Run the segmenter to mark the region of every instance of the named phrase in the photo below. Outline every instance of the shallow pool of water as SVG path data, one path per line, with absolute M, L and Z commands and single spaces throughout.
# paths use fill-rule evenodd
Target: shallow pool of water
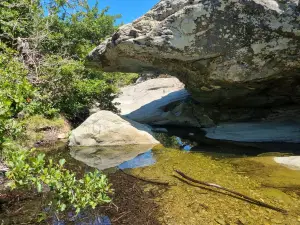
M 267 225 L 280 224 L 296 225 L 300 224 L 300 171 L 292 170 L 278 164 L 273 159 L 274 152 L 254 157 L 245 156 L 233 153 L 221 153 L 212 147 L 201 146 L 202 151 L 185 151 L 173 148 L 167 148 L 159 145 L 133 158 L 114 166 L 113 168 L 104 170 L 104 173 L 108 173 L 116 192 L 113 197 L 118 209 L 108 210 L 101 208 L 89 215 L 84 222 L 76 222 L 76 224 L 94 224 L 98 217 L 109 216 L 113 224 L 130 224 L 134 225 L 147 224 L 180 225 L 233 224 Z M 90 171 L 91 167 L 98 168 L 97 162 L 104 163 L 100 160 L 89 160 L 101 156 L 101 152 L 93 153 L 89 155 L 85 152 L 85 158 L 77 155 L 78 161 L 71 157 L 69 149 L 62 147 L 56 149 L 48 149 L 50 155 L 56 158 L 67 158 L 66 166 L 80 174 Z M 241 193 L 257 200 L 288 211 L 288 213 L 284 214 L 271 209 L 260 206 L 218 189 L 189 183 L 179 178 L 173 170 L 178 169 L 191 177 L 201 181 L 218 184 Z M 35 206 L 41 201 L 37 198 L 16 206 L 17 211 L 20 207 L 26 208 L 27 217 L 36 215 L 41 208 Z M 127 173 L 144 179 L 168 182 L 171 186 L 167 188 L 145 182 L 132 178 L 120 172 L 119 169 L 123 169 Z M 21 217 L 18 221 L 22 220 L 22 215 L 13 215 Z M 68 222 L 64 224 L 74 224 L 74 222 Z M 138 146 L 134 146 L 135 152 Z M 123 148 L 128 150 L 129 146 Z M 9 219 L 5 221 L 14 221 Z
M 175 149 L 166 149 L 162 147 L 157 147 L 153 149 L 153 153 L 156 158 L 157 162 L 149 167 L 132 169 L 127 171 L 137 176 L 145 178 L 166 181 L 174 185 L 156 199 L 162 213 L 159 217 L 160 224 L 254 224 L 300 224 L 300 171 L 291 170 L 275 163 L 272 156 L 262 157 L 238 157 L 212 154 L 211 156 L 207 153 L 185 152 Z M 175 177 L 175 169 L 180 170 L 192 177 L 201 181 L 218 184 L 230 189 L 237 191 L 255 199 L 289 211 L 287 215 L 281 213 L 276 211 L 253 204 L 214 188 L 206 188 L 201 185 L 194 186 L 186 183 Z
M 212 146 L 202 146 L 199 151 L 187 151 L 182 149 L 166 148 L 161 145 L 155 147 L 150 151 L 141 154 L 135 158 L 120 164 L 118 167 L 137 177 L 153 180 L 157 180 L 170 183 L 172 185 L 167 190 L 155 197 L 155 201 L 159 208 L 159 212 L 156 217 L 160 224 L 168 224 L 172 225 L 183 224 L 254 224 L 300 224 L 300 171 L 291 170 L 276 163 L 273 156 L 281 153 L 269 153 L 254 157 L 234 153 L 215 151 L 217 149 Z M 255 199 L 273 206 L 288 211 L 288 213 L 284 214 L 271 209 L 260 206 L 218 189 L 192 184 L 182 179 L 173 171 L 177 169 L 196 179 L 210 183 L 214 183 L 241 193 Z M 158 187 L 149 184 L 144 186 L 144 192 L 152 191 Z M 174 140 L 181 143 L 177 146 L 182 148 L 182 141 L 176 138 Z M 239 152 L 242 152 L 243 147 L 239 147 Z M 184 146 L 190 146 L 186 142 Z M 95 169 L 99 166 L 94 165 Z

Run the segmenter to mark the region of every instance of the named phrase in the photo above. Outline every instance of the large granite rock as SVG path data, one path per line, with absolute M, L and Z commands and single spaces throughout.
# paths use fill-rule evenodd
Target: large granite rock
M 212 120 L 198 120 L 193 114 L 192 106 L 187 103 L 190 94 L 184 89 L 184 85 L 176 78 L 156 78 L 134 85 L 122 88 L 120 96 L 113 101 L 120 104 L 117 106 L 121 112 L 121 114 L 132 120 L 142 123 L 153 125 L 167 125 L 190 126 L 198 127 L 205 126 L 205 127 L 214 125 Z
M 159 142 L 152 136 L 151 129 L 146 125 L 141 124 L 119 116 L 109 111 L 99 111 L 91 116 L 78 127 L 74 130 L 73 130 L 69 139 L 70 143 L 68 144 L 71 146 L 110 146 L 127 145 L 131 145 L 158 144 Z
M 178 77 L 186 86 L 192 97 L 202 104 L 214 105 L 218 108 L 242 108 L 247 114 L 249 110 L 255 108 L 259 110 L 269 107 L 286 106 L 300 103 L 300 21 L 298 1 L 294 0 L 281 1 L 277 0 L 251 0 L 247 1 L 227 0 L 162 0 L 146 14 L 132 23 L 123 26 L 112 36 L 92 51 L 88 58 L 90 65 L 98 67 L 106 71 L 141 72 L 146 71 L 165 72 Z

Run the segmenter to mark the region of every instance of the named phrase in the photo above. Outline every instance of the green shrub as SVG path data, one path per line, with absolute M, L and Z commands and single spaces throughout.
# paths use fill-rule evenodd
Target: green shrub
M 0 0 L 0 39 L 10 46 L 8 47 L 13 47 L 15 43 L 15 38 L 21 37 L 26 38 L 33 34 L 34 28 L 37 21 L 37 17 L 41 17 L 40 16 L 42 12 L 40 5 L 40 1 L 36 0 Z
M 111 73 L 105 73 L 86 68 L 84 64 L 84 59 L 88 52 L 118 28 L 113 24 L 118 16 L 107 15 L 108 8 L 100 11 L 97 5 L 90 7 L 87 0 L 49 0 L 45 1 L 35 0 L 1 0 L 0 5 L 0 141 L 0 150 L 10 169 L 8 176 L 11 180 L 11 188 L 35 188 L 39 191 L 46 186 L 50 187 L 52 198 L 51 205 L 53 209 L 62 211 L 73 206 L 77 212 L 87 207 L 91 207 L 111 201 L 108 195 L 111 191 L 106 176 L 97 171 L 85 175 L 79 180 L 73 172 L 64 168 L 64 159 L 57 165 L 50 159 L 46 159 L 44 154 L 26 150 L 14 144 L 24 130 L 25 123 L 19 122 L 31 116 L 38 115 L 42 117 L 53 118 L 61 113 L 71 120 L 84 120 L 88 115 L 87 110 L 96 102 L 102 109 L 116 110 L 112 102 L 117 92 L 119 87 L 130 84 L 137 78 L 137 74 Z
M 28 104 L 29 99 L 33 98 L 35 91 L 32 85 L 28 81 L 26 77 L 27 71 L 20 62 L 17 61 L 15 57 L 16 53 L 11 49 L 7 48 L 6 45 L 0 42 L 0 96 L 0 117 L 10 118 L 14 116 L 19 112 L 23 110 Z
M 13 117 L 16 117 L 18 113 L 22 112 L 28 115 L 43 113 L 48 114 L 53 116 L 57 111 L 49 105 L 45 104 L 41 100 L 41 96 L 37 89 L 29 82 L 27 78 L 28 70 L 24 66 L 24 65 L 17 60 L 17 53 L 12 49 L 7 47 L 4 43 L 0 42 L 0 87 L 1 85 L 0 94 L 0 119 L 9 119 Z
M 58 212 L 74 208 L 77 214 L 83 209 L 89 207 L 94 208 L 97 206 L 111 201 L 109 195 L 112 191 L 111 187 L 105 175 L 96 170 L 94 172 L 86 173 L 81 179 L 77 179 L 75 174 L 64 168 L 65 159 L 61 159 L 57 165 L 51 159 L 46 161 L 44 153 L 38 153 L 33 150 L 29 151 L 20 149 L 8 142 L 5 147 L 6 149 L 6 161 L 10 170 L 7 174 L 7 176 L 11 181 L 10 186 L 12 189 L 17 188 L 24 188 L 28 189 L 35 188 L 38 192 L 42 192 L 43 187 L 48 186 L 51 196 L 51 200 L 49 204 L 53 210 Z
M 169 148 L 179 148 L 180 146 L 176 137 L 174 136 L 170 136 L 164 133 L 155 133 L 155 135 L 154 135 L 156 139 L 166 147 Z
M 67 118 L 71 120 L 75 118 L 83 120 L 88 116 L 88 110 L 96 101 L 102 109 L 115 110 L 112 100 L 114 99 L 117 88 L 112 84 L 110 84 L 103 79 L 102 73 L 93 73 L 84 67 L 83 62 L 70 59 L 64 59 L 59 56 L 48 56 L 45 60 L 41 68 L 40 84 L 39 87 L 43 96 L 49 95 L 47 104 L 53 105 L 51 106 L 58 109 L 65 114 Z

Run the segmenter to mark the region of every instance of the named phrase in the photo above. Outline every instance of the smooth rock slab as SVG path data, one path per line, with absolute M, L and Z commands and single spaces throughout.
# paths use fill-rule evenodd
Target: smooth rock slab
M 71 133 L 69 146 L 110 146 L 127 145 L 156 144 L 160 143 L 152 136 L 151 128 L 146 125 L 141 124 L 119 116 L 109 111 L 100 111 L 92 115 Z
M 291 156 L 287 157 L 275 157 L 274 160 L 276 162 L 283 165 L 288 167 L 288 168 L 296 170 L 300 170 L 300 156 Z
M 300 143 L 300 123 L 295 121 L 276 121 L 272 122 L 259 122 L 237 123 L 227 123 L 221 124 L 215 127 L 202 129 L 207 132 L 205 136 L 210 139 L 225 140 L 240 142 L 277 142 L 296 143 Z
M 118 98 L 113 101 L 119 103 L 118 107 L 121 112 L 121 114 L 132 120 L 142 123 L 153 125 L 170 125 L 187 126 L 200 127 L 200 125 L 189 105 L 184 102 L 190 97 L 188 92 L 184 89 L 184 85 L 176 78 L 157 78 L 146 81 L 142 83 L 126 87 L 120 90 L 123 91 Z
M 168 101 L 158 102 L 156 108 L 166 105 L 173 101 L 181 100 L 187 97 L 188 95 L 187 91 L 184 90 L 184 84 L 180 82 L 177 78 L 155 78 L 157 79 L 152 79 L 138 84 L 125 87 L 121 89 L 121 93 L 118 98 L 113 101 L 121 104 L 117 106 L 123 116 L 124 115 L 129 114 L 154 101 L 161 99 L 166 96 L 172 93 L 179 91 L 178 93 L 182 93 L 183 94 L 178 94 Z

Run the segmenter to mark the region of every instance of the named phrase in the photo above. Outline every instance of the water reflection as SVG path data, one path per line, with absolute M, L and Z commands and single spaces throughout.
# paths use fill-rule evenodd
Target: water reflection
M 151 165 L 155 163 L 156 162 L 156 158 L 155 160 L 152 150 L 149 151 L 145 153 L 141 154 L 134 158 L 119 165 L 118 168 L 122 169 L 133 168 L 143 167 Z
M 242 142 L 225 140 L 211 139 L 207 138 L 204 131 L 198 128 L 186 128 L 170 126 L 165 129 L 169 132 L 165 133 L 160 133 L 155 135 L 160 142 L 166 147 L 175 148 L 179 148 L 183 150 L 189 150 L 195 152 L 203 152 L 226 153 L 233 154 L 241 156 L 247 155 L 248 156 L 256 156 L 263 153 L 270 152 L 274 152 L 287 153 L 296 155 L 300 155 L 300 143 L 280 142 Z M 159 128 L 154 128 L 157 130 Z
M 179 148 L 186 151 L 190 151 L 192 149 L 193 145 L 187 141 L 182 141 L 181 138 L 177 137 L 176 136 L 177 143 L 178 141 Z
M 110 220 L 108 216 L 99 216 L 91 218 L 90 219 L 88 215 L 87 217 L 85 214 L 85 218 L 81 218 L 84 216 L 80 215 L 73 219 L 73 224 L 78 225 L 112 225 Z M 63 225 L 70 224 L 64 221 L 58 221 L 56 217 L 54 217 L 52 224 L 55 225 Z
M 72 157 L 92 167 L 102 170 L 118 166 L 124 162 L 128 162 L 127 167 L 132 163 L 127 161 L 134 159 L 137 156 L 143 153 L 147 152 L 155 146 L 153 145 L 126 145 L 124 146 L 110 146 L 88 147 L 81 147 L 71 148 L 70 153 Z M 144 161 L 147 157 L 152 158 L 146 154 L 145 156 L 141 156 Z

